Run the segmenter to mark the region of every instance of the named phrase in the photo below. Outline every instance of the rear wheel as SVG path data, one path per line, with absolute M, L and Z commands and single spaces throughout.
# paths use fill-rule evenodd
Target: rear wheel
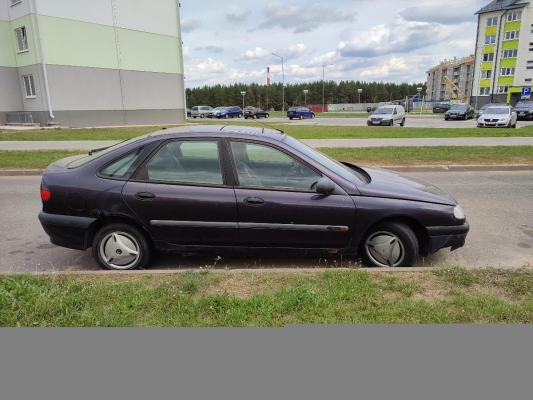
M 204 118 L 206 116 L 204 114 L 200 114 L 200 118 Z
M 303 119 L 303 115 L 300 115 L 299 118 L 301 121 Z
M 112 223 L 101 228 L 96 234 L 93 240 L 92 247 L 93 257 L 102 269 L 120 270 L 143 269 L 148 265 L 151 255 L 151 247 L 149 242 L 145 235 L 138 229 L 133 226 L 122 223 Z
M 225 116 L 225 119 L 228 119 L 229 117 L 227 113 Z
M 389 122 L 389 126 L 393 126 L 393 123 L 394 125 L 392 118 Z
M 255 119 L 257 119 L 257 116 L 254 114 L 252 118 Z
M 269 118 L 269 114 L 265 114 L 265 118 Z
M 403 118 L 401 124 L 400 122 L 400 126 L 402 126 L 402 128 L 405 124 L 405 118 Z
M 359 250 L 359 254 L 363 262 L 367 265 L 373 267 L 411 267 L 414 263 L 419 253 L 419 244 L 415 234 L 407 225 L 395 222 L 388 222 L 377 225 L 369 230 L 362 239 Z
M 311 119 L 314 119 L 315 118 L 315 114 L 312 114 L 311 117 Z

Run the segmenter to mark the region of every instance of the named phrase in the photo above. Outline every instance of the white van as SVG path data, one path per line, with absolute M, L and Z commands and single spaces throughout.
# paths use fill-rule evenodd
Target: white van
M 198 117 L 203 118 L 207 117 L 209 113 L 213 110 L 213 108 L 209 106 L 193 106 L 191 109 L 191 114 L 192 118 L 196 118 Z
M 405 110 L 403 106 L 399 105 L 384 105 L 379 107 L 368 117 L 367 122 L 367 126 L 376 126 L 380 125 L 393 126 L 394 124 L 398 124 L 403 127 L 405 123 Z

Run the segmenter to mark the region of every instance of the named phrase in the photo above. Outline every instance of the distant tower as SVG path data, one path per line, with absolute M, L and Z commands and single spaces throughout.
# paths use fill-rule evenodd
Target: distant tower
M 270 86 L 270 69 L 271 68 L 267 67 L 267 86 Z

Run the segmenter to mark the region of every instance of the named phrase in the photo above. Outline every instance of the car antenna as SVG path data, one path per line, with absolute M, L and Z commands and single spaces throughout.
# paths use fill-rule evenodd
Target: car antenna
M 261 121 L 257 121 L 260 123 L 264 125 L 268 128 L 274 130 L 275 130 L 283 134 L 285 134 L 286 133 L 282 130 L 271 126 Z M 264 133 L 264 128 L 265 130 L 264 126 L 262 129 L 262 133 Z

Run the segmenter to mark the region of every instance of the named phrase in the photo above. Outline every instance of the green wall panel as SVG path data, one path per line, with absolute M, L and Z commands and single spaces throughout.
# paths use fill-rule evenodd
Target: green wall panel
M 494 26 L 492 27 L 487 27 L 485 31 L 485 36 L 490 36 L 495 35 L 497 31 L 496 28 L 498 27 Z
M 508 59 L 502 59 L 500 62 L 500 67 L 516 67 L 516 58 L 512 58 Z
M 44 56 L 47 64 L 118 69 L 118 60 L 116 48 L 115 31 L 113 27 L 70 20 L 46 16 L 39 16 L 39 20 L 41 28 Z
M 483 53 L 493 53 L 495 48 L 495 45 L 484 45 L 483 49 Z
M 516 31 L 520 30 L 521 25 L 521 21 L 512 21 L 514 22 L 509 22 L 505 23 L 504 28 L 504 30 L 505 32 L 510 31 Z
M 505 76 L 503 77 L 499 77 L 498 80 L 498 85 L 512 85 L 514 82 L 514 76 Z
M 479 81 L 479 86 L 482 87 L 490 87 L 491 85 L 491 79 L 483 79 Z
M 0 67 L 16 67 L 16 61 L 14 43 L 13 44 L 11 23 L 6 21 L 0 21 Z
M 518 40 L 510 40 L 508 41 L 503 41 L 501 46 L 502 50 L 513 49 L 518 49 Z
M 121 68 L 125 70 L 154 72 L 173 73 L 183 73 L 181 66 L 181 58 L 179 42 L 179 38 L 123 29 L 117 29 L 120 44 L 121 60 Z
M 492 70 L 493 68 L 493 63 L 491 62 L 482 62 L 481 66 L 481 70 L 485 71 L 486 70 Z
M 33 25 L 32 20 L 33 15 L 28 15 L 21 18 L 11 21 L 11 29 L 12 33 L 11 38 L 13 49 L 15 53 L 15 57 L 17 66 L 21 67 L 38 64 L 40 61 L 37 54 L 37 42 L 34 33 Z M 17 46 L 15 37 L 14 30 L 21 27 L 25 27 L 27 36 L 28 47 L 28 51 L 20 53 L 17 52 Z

